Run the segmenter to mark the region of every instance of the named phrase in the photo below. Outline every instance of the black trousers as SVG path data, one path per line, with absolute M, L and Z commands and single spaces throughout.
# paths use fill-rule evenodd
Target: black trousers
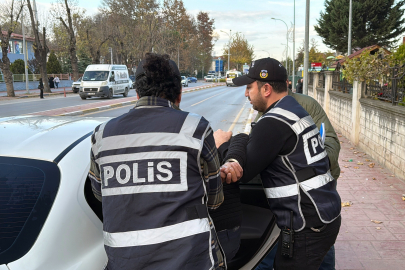
M 324 257 L 335 242 L 341 225 L 341 218 L 340 216 L 326 227 L 322 232 L 313 232 L 310 228 L 306 228 L 299 232 L 294 232 L 294 237 L 293 258 L 283 257 L 281 251 L 282 251 L 281 234 L 279 238 L 277 253 L 276 255 L 274 269 L 279 270 L 297 270 L 301 269 L 310 270 L 318 270 L 322 262 Z
M 40 89 L 40 98 L 43 98 L 43 89 Z

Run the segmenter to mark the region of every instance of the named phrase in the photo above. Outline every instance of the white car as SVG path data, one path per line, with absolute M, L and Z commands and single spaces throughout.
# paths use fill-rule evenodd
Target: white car
M 187 77 L 183 76 L 181 76 L 181 83 L 183 87 L 188 87 L 188 81 Z
M 101 204 L 92 193 L 90 181 L 87 176 L 89 168 L 90 138 L 95 127 L 108 119 L 105 118 L 86 118 L 25 116 L 19 117 L 0 118 L 0 194 L 0 270 L 37 270 L 78 269 L 101 270 L 108 261 L 103 244 Z
M 1 223 L 0 238 L 0 270 L 100 270 L 105 266 L 107 259 L 103 243 L 102 217 L 101 204 L 93 195 L 88 174 L 90 162 L 91 135 L 95 127 L 110 118 L 26 116 L 0 118 L 0 219 Z M 267 205 L 267 200 L 260 181 L 253 180 L 247 184 L 240 183 L 243 214 L 241 230 L 241 245 L 238 253 L 228 265 L 228 269 L 254 269 L 274 245 L 279 233 L 275 220 Z
M 73 82 L 72 85 L 72 90 L 74 93 L 78 93 L 80 89 L 80 85 L 82 80 L 82 78 L 81 76 L 78 80 Z

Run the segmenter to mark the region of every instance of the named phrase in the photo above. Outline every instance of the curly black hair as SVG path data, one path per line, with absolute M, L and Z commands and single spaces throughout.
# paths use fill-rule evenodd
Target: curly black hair
M 152 53 L 146 53 L 144 60 L 143 68 L 145 72 L 140 76 L 136 80 L 135 87 L 136 85 L 136 91 L 140 97 L 147 96 L 154 96 L 164 98 L 172 102 L 175 102 L 181 92 L 181 79 L 172 69 L 169 62 L 170 59 L 168 55 L 163 55 Z

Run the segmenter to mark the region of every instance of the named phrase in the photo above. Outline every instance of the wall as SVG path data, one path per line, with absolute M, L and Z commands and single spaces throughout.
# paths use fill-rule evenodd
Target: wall
M 389 103 L 376 100 L 366 99 L 360 99 L 361 108 L 360 119 L 360 135 L 359 146 L 379 162 L 388 168 L 400 177 L 405 178 L 405 107 L 399 106 L 393 106 Z
M 329 91 L 330 97 L 329 117 L 336 131 L 338 131 L 344 135 L 345 137 L 350 138 L 352 128 L 351 124 L 352 110 L 352 95 L 339 92 L 335 91 Z
M 331 90 L 329 85 L 324 86 L 327 88 L 316 88 L 316 95 L 315 99 L 324 107 L 325 93 L 327 90 L 329 94 L 329 104 L 325 110 L 336 131 L 341 133 L 347 138 L 351 140 L 353 144 L 357 145 L 364 151 L 380 163 L 395 173 L 396 176 L 405 179 L 405 107 L 401 106 L 394 106 L 390 103 L 379 100 L 375 100 L 365 97 L 364 92 L 365 87 L 360 83 L 355 82 L 356 87 L 353 88 L 353 94 L 347 94 L 340 92 Z M 359 107 L 359 113 L 352 113 L 353 111 L 358 111 Z M 357 99 L 353 100 L 353 96 L 358 97 Z

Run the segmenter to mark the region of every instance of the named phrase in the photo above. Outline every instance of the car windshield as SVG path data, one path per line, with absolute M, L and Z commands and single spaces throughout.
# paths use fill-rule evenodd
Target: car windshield
M 185 76 L 181 76 L 182 81 L 183 80 L 187 78 Z
M 81 82 L 82 81 L 82 77 L 81 77 L 75 82 Z
M 105 81 L 108 79 L 109 71 L 86 71 L 83 76 L 83 81 Z
M 44 161 L 18 158 L 4 157 L 0 157 L 0 222 L 1 226 L 0 233 L 0 265 L 9 263 L 18 259 L 28 252 L 36 240 L 47 217 L 57 192 L 59 186 L 60 174 L 58 167 L 55 163 Z

